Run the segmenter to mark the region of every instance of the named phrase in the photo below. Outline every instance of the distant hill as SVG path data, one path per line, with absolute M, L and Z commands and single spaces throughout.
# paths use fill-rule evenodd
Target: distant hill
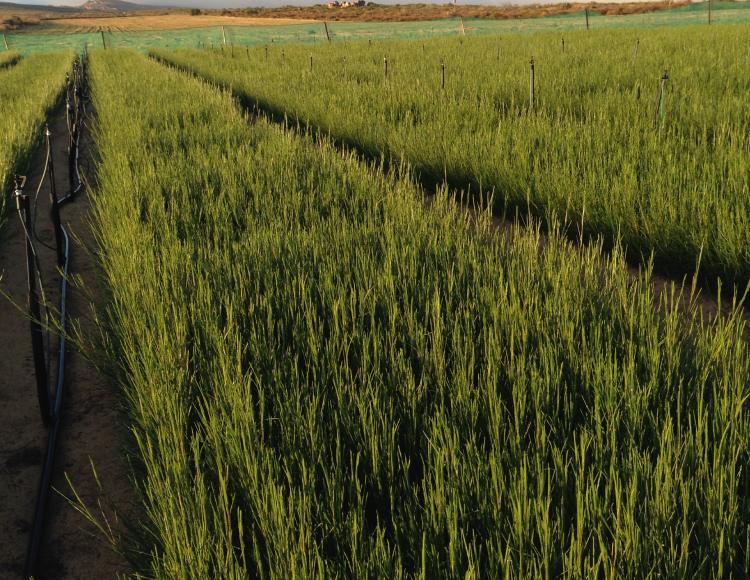
M 154 10 L 154 6 L 147 6 L 125 1 L 126 0 L 89 0 L 82 5 L 77 9 L 89 12 L 132 12 L 144 10 Z
M 80 8 L 72 7 L 43 5 L 21 4 L 6 2 L 0 2 L 0 12 L 4 13 L 7 12 L 21 13 L 26 12 L 33 12 L 37 13 L 41 12 L 46 13 L 65 13 L 78 12 Z
M 80 6 L 73 7 L 69 6 L 38 5 L 36 4 L 21 4 L 0 1 L 0 14 L 11 13 L 17 14 L 30 13 L 28 12 L 49 14 L 59 13 L 104 12 L 108 13 L 131 12 L 159 9 L 163 6 L 148 6 L 122 0 L 89 0 Z

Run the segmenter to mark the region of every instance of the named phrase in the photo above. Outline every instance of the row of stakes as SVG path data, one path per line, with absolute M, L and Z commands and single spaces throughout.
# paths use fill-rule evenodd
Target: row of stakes
M 441 60 L 440 67 L 441 88 L 445 88 L 445 65 Z M 633 58 L 633 65 L 636 62 L 640 44 L 640 39 L 636 39 Z M 384 56 L 384 74 L 387 79 L 388 74 L 388 58 Z M 269 55 L 269 49 L 267 45 L 264 48 L 266 62 L 268 61 Z M 310 66 L 310 72 L 313 72 L 313 57 L 311 53 L 309 58 Z M 563 36 L 561 42 L 562 52 L 565 53 L 565 40 Z M 532 84 L 534 73 L 533 58 L 532 59 L 531 68 Z M 246 54 L 248 59 L 250 59 L 250 48 L 246 46 Z M 285 61 L 285 52 L 282 48 L 281 53 L 282 62 Z M 496 55 L 499 62 L 501 54 L 499 46 Z M 234 45 L 230 45 L 231 49 L 231 56 L 234 57 Z M 534 101 L 532 88 L 531 102 L 533 106 Z M 422 46 L 423 54 L 426 48 L 423 42 Z M 637 92 L 640 98 L 640 87 Z M 221 47 L 223 52 L 225 44 Z M 344 57 L 344 63 L 346 63 L 346 57 Z M 213 50 L 213 43 L 211 46 Z
M 640 39 L 636 39 L 634 54 L 634 63 L 637 58 L 640 43 Z M 565 38 L 561 38 L 561 52 L 564 53 L 566 52 Z M 269 53 L 269 48 L 267 44 L 264 46 L 265 60 L 268 61 Z M 231 52 L 231 56 L 234 57 L 234 50 L 235 46 L 233 44 L 229 44 Z M 501 55 L 500 49 L 498 46 L 496 54 L 497 59 L 499 62 Z M 250 47 L 245 47 L 247 58 L 250 59 Z M 282 48 L 281 53 L 282 62 L 285 57 L 285 52 Z M 422 43 L 422 52 L 426 53 L 426 47 L 424 43 Z M 228 44 L 225 43 L 219 46 L 223 52 L 226 45 Z M 206 48 L 205 44 L 199 43 L 199 48 Z M 210 43 L 210 50 L 214 49 L 213 43 Z M 346 57 L 344 57 L 344 61 L 346 62 Z M 387 71 L 387 64 L 386 66 L 386 73 Z
M 664 121 L 665 113 L 664 101 L 666 82 L 670 79 L 666 70 L 659 81 L 656 105 L 654 116 L 654 127 L 658 126 L 660 121 Z M 535 59 L 533 58 L 529 61 L 530 69 L 530 77 L 529 102 L 532 109 L 536 106 L 537 99 L 536 94 L 536 68 Z M 439 65 L 440 75 L 440 83 L 441 89 L 445 89 L 446 69 L 445 64 L 442 60 Z M 389 69 L 389 60 L 387 56 L 383 58 L 384 78 L 388 79 Z M 639 38 L 636 41 L 633 58 L 634 62 L 637 58 L 640 42 Z M 313 73 L 313 55 L 309 54 L 309 70 Z M 268 46 L 264 46 L 265 60 L 268 61 L 269 55 L 269 51 Z M 285 59 L 285 52 L 282 48 L 281 53 L 282 62 Z M 565 41 L 563 37 L 562 42 L 562 50 L 565 51 Z M 640 85 L 637 89 L 638 98 L 640 98 Z M 249 46 L 246 50 L 248 58 L 250 58 Z M 500 51 L 498 48 L 497 54 L 498 60 L 500 57 Z M 346 56 L 343 61 L 346 62 Z
M 664 95 L 665 97 L 666 82 L 669 80 L 668 71 L 665 70 L 663 76 L 660 78 L 654 117 L 654 127 L 658 125 L 659 121 L 663 121 L 665 116 Z M 529 61 L 530 69 L 530 91 L 529 100 L 531 108 L 536 107 L 536 66 L 535 59 L 533 58 Z M 440 61 L 440 79 L 441 89 L 445 89 L 445 63 Z M 388 57 L 384 57 L 383 61 L 384 67 L 384 78 L 388 79 L 389 63 Z M 313 67 L 313 56 L 310 55 L 310 70 L 312 73 Z M 639 41 L 637 41 L 635 50 L 637 55 Z M 640 99 L 640 85 L 638 88 L 638 96 Z

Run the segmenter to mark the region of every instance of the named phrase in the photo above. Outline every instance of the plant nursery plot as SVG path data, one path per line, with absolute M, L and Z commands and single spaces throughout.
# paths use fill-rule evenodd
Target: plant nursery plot
M 0 70 L 0 137 L 0 187 L 3 193 L 0 203 L 0 223 L 4 219 L 9 190 L 14 172 L 25 172 L 24 164 L 35 146 L 42 137 L 41 130 L 48 111 L 57 103 L 65 85 L 65 75 L 69 71 L 73 57 L 72 53 L 46 55 L 35 55 L 25 58 L 14 66 Z
M 414 184 L 363 164 L 324 141 L 317 143 L 259 120 L 250 124 L 229 94 L 132 52 L 106 51 L 91 54 L 91 90 L 97 114 L 98 188 L 93 201 L 95 227 L 110 293 L 108 357 L 123 386 L 135 444 L 134 477 L 144 503 L 145 529 L 133 561 L 147 577 L 235 578 L 258 577 L 595 577 L 750 574 L 749 359 L 738 311 L 710 322 L 653 297 L 646 275 L 632 279 L 618 250 L 609 257 L 596 245 L 575 252 L 554 229 L 542 252 L 538 231 L 520 229 L 513 238 L 496 236 L 486 214 L 472 226 L 444 192 L 428 208 Z M 556 105 L 543 114 L 548 120 L 590 114 L 585 107 Z M 200 57 L 242 79 L 247 71 L 204 53 Z M 273 80 L 257 59 L 248 68 Z M 299 90 L 290 74 L 290 99 Z M 542 127 L 534 116 L 520 123 Z
M 750 111 L 747 42 L 748 26 L 715 26 L 653 30 L 630 30 L 435 40 L 418 43 L 335 43 L 314 47 L 273 46 L 250 49 L 155 51 L 157 56 L 230 88 L 245 101 L 300 121 L 366 153 L 412 164 L 425 181 L 494 192 L 496 207 L 530 212 L 548 222 L 559 220 L 592 234 L 603 234 L 609 243 L 619 236 L 632 256 L 648 257 L 652 252 L 660 265 L 680 274 L 694 271 L 698 261 L 705 276 L 718 275 L 743 287 L 750 279 Z

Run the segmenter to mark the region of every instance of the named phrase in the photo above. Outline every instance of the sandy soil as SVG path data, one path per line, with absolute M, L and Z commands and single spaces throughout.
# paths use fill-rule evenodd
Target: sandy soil
M 48 22 L 57 26 L 74 28 L 78 31 L 147 31 L 185 29 L 218 26 L 274 26 L 296 24 L 301 24 L 315 21 L 307 19 L 275 18 L 262 18 L 239 16 L 201 15 L 192 16 L 187 13 L 161 15 L 137 15 L 127 16 L 55 19 Z
M 94 529 L 55 489 L 71 496 L 65 475 L 69 477 L 83 501 L 98 511 L 97 502 L 114 507 L 119 514 L 133 513 L 135 503 L 122 450 L 126 435 L 118 412 L 119 400 L 116 391 L 85 358 L 71 347 L 67 356 L 66 388 L 51 492 L 49 496 L 45 536 L 39 563 L 39 578 L 112 578 L 128 569 L 127 562 L 109 548 L 102 536 L 92 534 Z M 0 517 L 5 524 L 0 535 L 0 578 L 20 577 L 24 562 L 47 439 L 46 431 L 42 426 L 37 405 L 28 320 L 7 299 L 0 297 L 0 426 Z M 82 280 L 69 288 L 68 308 L 71 316 L 80 319 L 84 334 L 94 332 L 93 324 L 88 319 L 91 301 L 102 302 L 102 289 L 94 258 L 81 244 L 94 247 L 87 225 L 88 201 L 84 194 L 62 209 L 62 220 L 75 240 L 71 249 L 71 274 Z M 16 214 L 12 212 L 0 235 L 0 287 L 19 303 L 25 305 L 26 279 L 24 245 L 21 226 Z M 67 132 L 63 109 L 57 111 L 51 124 L 58 193 L 67 193 Z M 56 302 L 59 277 L 54 268 L 54 253 L 37 243 L 49 299 Z M 39 197 L 38 235 L 46 243 L 53 244 L 53 231 L 48 218 L 49 202 L 46 184 Z M 39 151 L 32 161 L 27 192 L 38 184 L 43 163 L 43 152 Z M 102 494 L 93 476 L 89 460 L 94 461 L 102 486 Z M 111 523 L 121 524 L 106 507 Z

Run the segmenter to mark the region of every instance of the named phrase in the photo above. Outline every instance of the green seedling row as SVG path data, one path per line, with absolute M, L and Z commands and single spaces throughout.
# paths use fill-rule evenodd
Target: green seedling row
M 463 577 L 741 577 L 750 573 L 749 387 L 750 364 L 738 307 L 710 322 L 669 292 L 654 296 L 647 272 L 634 278 L 627 271 L 621 249 L 605 255 L 600 243 L 577 249 L 552 227 L 543 247 L 537 227 L 497 236 L 486 211 L 470 221 L 443 189 L 429 205 L 415 184 L 338 151 L 329 141 L 313 139 L 246 116 L 228 93 L 134 53 L 111 51 L 91 53 L 90 71 L 98 158 L 93 220 L 111 298 L 106 318 L 107 356 L 124 390 L 134 446 L 133 476 L 143 503 L 141 532 L 130 551 L 137 573 L 156 578 Z M 203 54 L 205 61 L 226 68 L 234 65 Z M 531 117 L 527 127 L 544 127 Z M 290 95 L 298 90 L 290 74 Z
M 29 165 L 29 158 L 36 145 L 41 142 L 43 125 L 47 115 L 59 101 L 73 57 L 72 52 L 48 55 L 34 55 L 23 59 L 13 66 L 0 70 L 0 187 L 2 194 L 0 201 L 0 224 L 4 220 L 10 198 L 13 174 L 17 173 L 26 174 L 32 169 Z M 39 184 L 29 183 L 28 187 L 35 187 Z
M 155 51 L 157 56 L 233 90 L 246 103 L 305 124 L 363 152 L 411 164 L 428 184 L 446 181 L 453 187 L 494 193 L 496 210 L 529 212 L 547 223 L 563 222 L 576 237 L 581 229 L 593 236 L 603 234 L 608 245 L 621 238 L 630 257 L 646 263 L 653 254 L 659 267 L 679 275 L 692 274 L 700 261 L 701 273 L 715 285 L 715 276 L 744 288 L 750 277 L 750 99 L 750 50 L 747 25 L 643 30 L 617 30 L 365 44 L 357 43 L 243 49 Z M 660 103 L 660 82 L 666 70 L 668 76 Z M 535 70 L 532 102 L 531 60 Z

